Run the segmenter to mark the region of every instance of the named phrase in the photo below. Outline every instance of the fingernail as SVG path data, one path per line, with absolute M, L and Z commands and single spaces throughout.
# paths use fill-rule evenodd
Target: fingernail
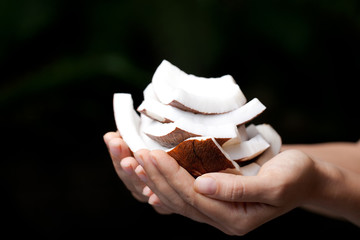
M 143 156 L 140 154 L 134 153 L 135 158 L 140 165 L 143 166 L 144 164 Z
M 109 142 L 108 149 L 111 154 L 116 157 L 120 157 L 121 155 L 122 149 L 121 144 L 118 144 L 120 143 L 116 141 L 118 140 L 113 140 Z
M 149 204 L 153 206 L 160 206 L 162 205 L 160 199 L 154 194 L 153 194 L 149 197 L 148 202 Z
M 145 196 L 150 197 L 152 193 L 151 189 L 147 186 L 146 185 L 143 189 L 142 194 Z
M 204 194 L 209 195 L 215 194 L 217 189 L 216 180 L 211 177 L 203 177 L 199 176 L 195 181 L 195 190 L 200 193 Z
M 148 181 L 146 174 L 143 168 L 141 167 L 143 166 L 137 166 L 135 170 L 135 172 L 141 181 L 145 183 Z
M 129 175 L 133 175 L 131 174 L 135 171 L 134 170 L 131 164 L 127 162 L 121 161 L 120 163 L 121 167 L 126 174 Z

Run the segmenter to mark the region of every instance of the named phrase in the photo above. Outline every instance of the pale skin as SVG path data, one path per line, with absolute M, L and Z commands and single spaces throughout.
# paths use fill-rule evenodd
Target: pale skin
M 104 140 L 109 150 L 117 174 L 137 200 L 151 204 L 158 213 L 165 214 L 177 213 L 197 221 L 209 224 L 230 235 L 243 235 L 265 223 L 297 207 L 303 207 L 316 212 L 334 217 L 342 218 L 360 227 L 360 143 L 330 143 L 306 145 L 284 145 L 281 153 L 274 157 L 262 166 L 257 176 L 245 176 L 223 173 L 211 173 L 205 174 L 195 179 L 171 157 L 163 151 L 140 150 L 133 154 L 118 132 L 110 132 L 104 135 Z

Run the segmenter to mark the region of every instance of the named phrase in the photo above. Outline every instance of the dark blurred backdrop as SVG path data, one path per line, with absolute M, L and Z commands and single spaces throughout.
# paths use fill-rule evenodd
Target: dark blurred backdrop
M 360 3 L 354 0 L 320 0 L 316 1 L 268 0 L 247 1 L 215 0 L 155 0 L 151 1 L 141 0 L 124 1 L 120 0 L 86 1 L 52 0 L 1 0 L 0 5 L 0 132 L 2 140 L 1 154 L 2 233 L 9 232 L 14 235 L 40 236 L 51 239 L 73 236 L 111 236 L 117 239 L 149 237 L 173 239 L 223 239 L 227 237 L 217 230 L 178 216 L 161 216 L 156 214 L 149 205 L 136 202 L 127 191 L 115 174 L 101 136 L 108 131 L 115 130 L 112 108 L 112 95 L 116 92 L 128 92 L 133 94 L 136 106 L 142 101 L 142 89 L 151 81 L 152 74 L 164 58 L 189 73 L 206 77 L 216 77 L 231 73 L 249 100 L 256 96 L 267 106 L 267 110 L 254 123 L 269 123 L 282 135 L 284 143 L 312 143 L 328 141 L 357 141 L 359 137 L 359 121 Z M 249 233 L 244 239 L 258 239 L 262 237 L 292 238 L 312 236 L 358 238 L 360 234 L 359 229 L 348 223 L 323 217 L 297 209 Z

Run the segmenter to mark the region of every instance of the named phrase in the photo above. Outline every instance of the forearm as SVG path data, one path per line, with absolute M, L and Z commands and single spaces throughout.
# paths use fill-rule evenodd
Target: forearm
M 345 219 L 359 226 L 360 226 L 360 174 L 344 168 L 339 167 L 333 164 L 320 161 L 316 161 L 316 166 L 318 174 L 316 187 L 312 196 L 310 196 L 309 200 L 304 207 L 331 216 Z
M 329 143 L 305 145 L 284 145 L 282 150 L 291 149 L 289 148 L 300 150 L 306 153 L 315 161 L 318 174 L 317 182 L 319 183 L 317 189 L 311 197 L 311 199 L 304 207 L 310 210 L 333 217 L 344 218 L 360 226 L 360 150 L 360 143 L 349 143 L 340 142 L 336 143 Z
M 351 142 L 335 142 L 312 144 L 290 144 L 282 146 L 282 151 L 289 149 L 295 149 L 300 150 L 304 152 L 314 159 L 323 161 L 328 162 L 333 164 L 356 172 L 360 174 L 360 141 L 355 143 Z

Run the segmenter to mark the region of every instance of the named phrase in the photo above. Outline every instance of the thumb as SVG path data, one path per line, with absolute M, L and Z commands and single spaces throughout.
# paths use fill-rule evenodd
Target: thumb
M 194 187 L 195 191 L 199 193 L 215 199 L 231 202 L 266 202 L 266 196 L 268 191 L 267 186 L 267 181 L 263 177 L 259 176 L 244 176 L 231 174 L 219 173 L 209 173 L 198 177 L 194 183 Z

